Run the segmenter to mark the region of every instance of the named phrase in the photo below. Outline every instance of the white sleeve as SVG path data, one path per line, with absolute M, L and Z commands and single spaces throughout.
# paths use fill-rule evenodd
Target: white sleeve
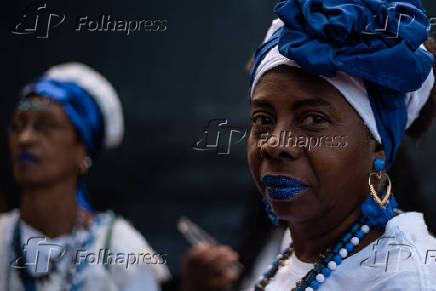
M 167 280 L 171 277 L 166 264 L 165 254 L 160 254 L 152 249 L 148 244 L 144 237 L 130 224 L 125 219 L 117 219 L 113 226 L 111 249 L 118 253 L 124 254 L 132 257 L 127 267 L 127 261 L 123 264 L 116 264 L 111 266 L 111 274 L 120 290 L 127 291 L 145 290 L 149 291 L 159 290 L 159 283 Z
M 149 291 L 160 291 L 160 288 L 155 277 L 154 277 L 152 272 L 147 268 L 141 268 L 137 273 L 135 276 L 132 276 L 121 290 L 124 291 L 140 291 L 144 290 Z

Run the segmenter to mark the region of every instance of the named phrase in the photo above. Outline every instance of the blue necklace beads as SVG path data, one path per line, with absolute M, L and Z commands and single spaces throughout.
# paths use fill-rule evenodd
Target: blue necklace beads
M 83 215 L 83 210 L 79 210 L 76 222 L 73 228 L 71 238 L 73 242 L 65 246 L 65 253 L 69 258 L 68 266 L 64 281 L 63 290 L 77 291 L 81 289 L 83 282 L 77 281 L 77 274 L 83 271 L 87 265 L 85 261 L 80 264 L 74 263 L 74 253 L 78 251 L 76 250 L 88 248 L 96 239 L 95 234 L 97 229 L 102 221 L 101 217 L 98 215 L 94 217 L 92 222 L 89 227 L 85 227 Z M 37 291 L 36 282 L 40 281 L 48 280 L 51 273 L 55 271 L 54 262 L 51 262 L 48 274 L 39 278 L 32 277 L 28 272 L 23 262 L 21 262 L 22 266 L 19 270 L 19 277 L 23 286 L 25 291 Z M 11 246 L 12 250 L 11 255 L 11 260 L 15 258 L 24 258 L 25 256 L 21 245 L 21 236 L 19 228 L 19 218 L 15 224 Z M 78 229 L 84 229 L 87 235 L 81 236 L 78 235 Z M 10 281 L 10 273 L 8 278 Z M 10 289 L 8 285 L 8 290 Z
M 322 284 L 341 263 L 354 249 L 359 243 L 362 238 L 369 232 L 370 228 L 367 224 L 369 218 L 365 215 L 360 218 L 340 239 L 331 249 L 328 249 L 324 255 L 320 255 L 320 259 L 314 266 L 312 270 L 307 273 L 305 277 L 300 280 L 292 290 L 293 291 L 312 291 L 318 289 Z M 285 261 L 289 259 L 293 251 L 293 243 L 291 243 L 290 247 L 284 250 L 272 264 L 268 271 L 265 272 L 261 278 L 255 285 L 254 290 L 259 291 L 265 290 L 266 287 L 270 281 L 276 274 L 281 265 L 282 267 Z

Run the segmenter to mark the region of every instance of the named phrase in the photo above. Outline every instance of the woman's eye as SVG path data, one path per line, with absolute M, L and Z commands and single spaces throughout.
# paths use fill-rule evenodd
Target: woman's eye
M 302 124 L 305 126 L 318 126 L 323 124 L 329 121 L 326 117 L 320 114 L 309 114 L 303 117 Z
M 11 122 L 9 129 L 11 133 L 20 133 L 26 126 L 26 124 L 27 122 L 21 118 L 17 119 L 16 119 Z
M 263 114 L 257 114 L 252 117 L 252 124 L 256 126 L 264 126 L 272 124 L 273 121 L 272 118 L 267 115 Z
M 17 133 L 21 131 L 24 127 L 23 123 L 15 122 L 13 122 L 10 126 L 10 131 L 13 133 Z
M 44 120 L 39 120 L 39 121 L 35 123 L 35 128 L 38 132 L 45 133 L 46 133 L 54 129 L 60 128 L 61 127 L 59 123 L 55 121 L 42 119 Z

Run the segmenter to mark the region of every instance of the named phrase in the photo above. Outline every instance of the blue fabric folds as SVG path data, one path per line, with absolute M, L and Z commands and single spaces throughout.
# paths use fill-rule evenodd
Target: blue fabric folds
M 281 54 L 295 61 L 306 70 L 314 74 L 330 77 L 335 76 L 336 71 L 344 71 L 373 83 L 404 93 L 419 89 L 433 66 L 433 55 L 418 47 L 427 39 L 430 27 L 430 23 L 419 1 L 403 1 L 399 2 L 376 0 L 288 0 L 279 2 L 273 10 L 285 24 L 278 45 Z
M 394 1 L 390 0 L 288 0 L 277 3 L 274 11 L 285 24 L 282 28 L 257 50 L 253 68 L 251 83 L 262 59 L 273 46 L 278 45 L 279 52 L 284 56 L 297 62 L 304 70 L 313 74 L 334 77 L 337 71 L 342 71 L 364 79 L 386 155 L 386 166 L 390 167 L 405 130 L 407 119 L 407 109 L 404 101 L 405 93 L 414 91 L 420 88 L 426 79 L 433 65 L 434 60 L 432 54 L 419 47 L 427 38 L 430 28 L 430 23 L 419 0 Z
M 381 207 L 369 194 L 366 201 L 361 204 L 360 208 L 364 216 L 367 216 L 368 220 L 367 225 L 372 226 L 376 226 L 378 230 L 385 227 L 387 223 L 390 219 L 394 217 L 394 213 L 393 209 L 397 207 L 398 205 L 393 195 L 389 199 L 385 207 Z
M 83 89 L 74 83 L 55 80 L 45 77 L 43 77 L 38 79 L 27 87 L 27 91 L 37 94 L 43 95 L 49 98 L 57 101 L 61 103 L 72 122 L 82 140 L 85 144 L 91 158 L 95 157 L 101 149 L 103 140 L 103 132 L 104 128 L 103 123 L 103 118 L 100 109 L 91 96 Z
M 92 97 L 83 89 L 74 83 L 61 81 L 52 79 L 45 77 L 38 79 L 26 87 L 26 91 L 36 94 L 42 95 L 57 101 L 64 107 L 65 111 L 71 120 L 80 137 L 84 143 L 90 157 L 95 158 L 101 150 L 103 144 L 104 132 L 104 121 L 100 109 Z M 91 205 L 90 207 L 88 193 L 83 178 L 79 178 L 78 187 L 76 193 L 79 204 L 86 209 L 92 211 Z

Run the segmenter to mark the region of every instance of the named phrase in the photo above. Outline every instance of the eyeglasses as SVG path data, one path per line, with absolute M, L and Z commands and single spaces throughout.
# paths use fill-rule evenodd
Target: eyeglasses
M 63 130 L 67 129 L 70 125 L 59 121 L 52 117 L 43 115 L 31 119 L 24 115 L 23 115 L 14 119 L 8 128 L 9 134 L 18 135 L 22 133 L 28 126 L 32 127 L 34 131 L 40 134 L 47 135 L 59 130 Z

